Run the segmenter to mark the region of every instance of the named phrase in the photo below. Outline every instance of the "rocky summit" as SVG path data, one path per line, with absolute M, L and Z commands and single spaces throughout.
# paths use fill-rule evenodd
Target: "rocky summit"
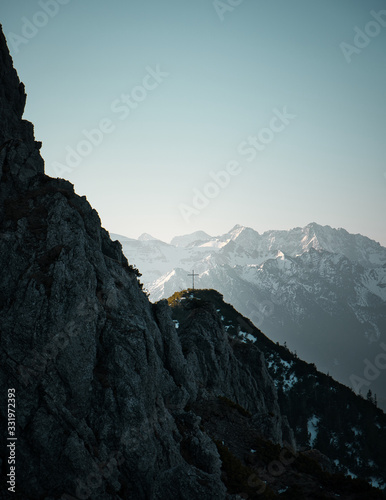
M 283 405 L 262 348 L 233 341 L 214 302 L 186 296 L 188 307 L 180 310 L 169 306 L 166 300 L 151 305 L 139 281 L 140 273 L 123 255 L 120 243 L 111 241 L 97 214 L 84 197 L 77 196 L 70 182 L 46 176 L 32 124 L 22 119 L 26 96 L 12 63 L 3 34 L 0 29 L 0 261 L 0 376 L 2 395 L 0 410 L 1 444 L 1 498 L 38 500 L 179 499 L 306 498 L 384 498 L 383 493 L 365 481 L 335 474 L 333 463 L 319 451 L 311 453 L 297 444 L 296 435 L 283 411 Z M 370 449 L 377 467 L 382 457 L 379 451 Z M 386 428 L 385 420 L 379 417 L 380 433 Z M 287 400 L 288 409 L 295 410 Z

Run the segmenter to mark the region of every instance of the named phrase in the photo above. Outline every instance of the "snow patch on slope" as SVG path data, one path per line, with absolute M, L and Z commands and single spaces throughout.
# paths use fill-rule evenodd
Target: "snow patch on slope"
M 314 415 L 308 420 L 307 424 L 307 428 L 308 432 L 310 435 L 309 441 L 309 445 L 312 449 L 313 448 L 317 438 L 318 432 L 318 428 L 319 418 L 315 415 Z

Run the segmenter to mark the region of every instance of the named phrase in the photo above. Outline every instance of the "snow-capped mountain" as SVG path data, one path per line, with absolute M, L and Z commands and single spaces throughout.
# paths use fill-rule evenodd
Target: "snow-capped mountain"
M 134 240 L 113 235 L 120 240 L 128 260 L 140 269 L 144 283 L 154 301 L 170 296 L 175 292 L 192 286 L 188 275 L 193 270 L 199 275 L 196 279 L 196 288 L 215 288 L 244 315 L 250 319 L 276 342 L 285 343 L 304 359 L 316 363 L 319 369 L 329 373 L 339 380 L 365 395 L 369 389 L 377 394 L 380 405 L 384 407 L 386 370 L 375 368 L 371 381 L 366 378 L 368 362 L 372 362 L 384 351 L 381 346 L 386 336 L 386 248 L 365 236 L 351 234 L 344 230 L 312 223 L 302 228 L 295 228 L 288 231 L 268 231 L 261 234 L 250 228 L 237 225 L 224 235 L 213 237 L 201 231 L 192 234 L 174 238 L 170 244 L 153 239 Z
M 203 231 L 198 231 L 187 235 L 174 237 L 171 241 L 171 244 L 178 247 L 186 247 L 193 243 L 203 241 L 201 242 L 206 242 L 211 239 L 212 239 L 208 234 Z
M 151 241 L 156 240 L 157 242 L 157 239 L 153 237 L 153 236 L 147 233 L 143 233 L 138 239 L 140 241 Z

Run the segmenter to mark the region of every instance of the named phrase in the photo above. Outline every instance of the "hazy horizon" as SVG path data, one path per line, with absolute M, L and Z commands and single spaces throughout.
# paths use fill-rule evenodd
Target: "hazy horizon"
M 250 226 L 261 234 L 268 230 L 304 227 L 312 221 L 364 235 L 386 246 L 386 164 L 385 117 L 386 111 L 386 5 L 381 0 L 328 2 L 268 0 L 256 4 L 250 1 L 170 2 L 161 4 L 151 0 L 133 5 L 117 0 L 108 3 L 96 1 L 42 0 L 32 2 L 4 0 L 1 20 L 13 61 L 28 95 L 25 117 L 34 124 L 36 140 L 42 141 L 47 175 L 64 177 L 74 183 L 77 194 L 85 195 L 101 217 L 103 226 L 113 233 L 135 238 L 145 232 L 166 242 L 174 236 L 202 230 L 212 235 L 225 233 L 236 224 Z

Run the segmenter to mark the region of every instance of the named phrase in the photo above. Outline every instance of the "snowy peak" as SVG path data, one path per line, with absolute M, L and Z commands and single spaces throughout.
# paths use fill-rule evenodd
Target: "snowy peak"
M 234 239 L 238 237 L 246 228 L 247 227 L 237 224 L 227 233 L 227 234 L 231 236 L 232 239 Z
M 331 253 L 343 255 L 353 262 L 356 262 L 367 268 L 371 268 L 383 265 L 386 261 L 386 248 L 382 246 L 377 242 L 359 234 L 352 234 L 341 228 L 337 229 L 327 226 L 322 226 L 313 222 L 302 228 L 298 227 L 292 229 L 288 231 L 280 230 L 268 231 L 262 234 L 258 242 L 260 246 L 259 250 L 266 252 L 274 252 L 278 250 L 283 250 L 287 255 L 294 256 L 301 255 L 313 249 L 318 250 L 323 250 Z
M 138 237 L 138 241 L 162 241 L 158 239 L 153 237 L 153 236 L 147 233 L 143 233 Z
M 364 267 L 372 268 L 382 265 L 386 262 L 386 249 L 377 242 L 359 234 L 352 234 L 341 228 L 335 229 L 329 226 L 322 226 L 312 222 L 302 229 L 303 237 L 301 241 L 302 249 L 301 253 L 307 251 L 311 248 L 318 250 L 325 250 L 331 253 L 341 254 L 348 258 L 350 261 L 359 263 Z M 291 229 L 290 233 L 296 231 Z
M 259 233 L 253 229 L 249 227 L 245 227 L 240 226 L 239 225 L 237 229 L 234 228 L 230 233 L 232 241 L 233 240 L 246 241 L 246 242 L 251 241 L 256 241 L 259 237 Z
M 174 237 L 169 244 L 179 247 L 187 247 L 197 242 L 204 243 L 209 241 L 213 238 L 203 231 L 197 231 L 190 234 L 178 236 Z
M 227 236 L 231 239 L 234 240 L 245 234 L 250 234 L 258 235 L 258 233 L 253 229 L 249 227 L 243 226 L 237 224 L 227 233 L 223 236 Z
M 304 235 L 301 241 L 303 247 L 303 251 L 307 251 L 311 249 L 319 250 L 323 248 L 318 238 L 318 236 L 322 238 L 323 227 L 315 223 L 311 223 L 304 227 L 302 231 Z M 329 225 L 325 227 L 331 229 Z
M 239 225 L 237 225 L 232 228 L 230 232 L 222 236 L 218 237 L 221 241 L 231 241 L 235 242 L 239 246 L 243 247 L 245 251 L 250 252 L 250 253 L 257 249 L 260 243 L 260 237 L 259 233 L 251 228 Z

